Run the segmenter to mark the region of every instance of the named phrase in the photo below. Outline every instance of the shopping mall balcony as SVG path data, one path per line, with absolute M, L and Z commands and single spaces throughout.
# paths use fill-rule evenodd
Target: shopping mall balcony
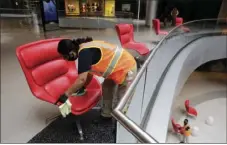
M 188 118 L 193 133 L 189 139 L 189 143 L 226 143 L 226 104 L 227 66 L 226 62 L 227 58 L 227 32 L 226 34 L 227 27 L 226 22 L 221 19 L 211 19 L 191 21 L 175 27 L 171 27 L 167 29 L 169 35 L 156 35 L 152 28 L 145 27 L 145 21 L 140 21 L 124 19 L 117 19 L 112 23 L 113 19 L 109 20 L 98 18 L 86 18 L 86 23 L 77 24 L 78 28 L 73 29 L 54 27 L 44 32 L 42 27 L 37 20 L 32 17 L 1 18 L 1 142 L 4 143 L 178 143 L 181 141 L 173 130 L 171 122 L 171 117 L 182 126 L 184 118 Z M 70 115 L 65 118 L 60 117 L 46 123 L 45 120 L 51 116 L 60 115 L 59 110 L 56 106 L 36 98 L 30 90 L 27 82 L 16 55 L 16 50 L 19 46 L 36 41 L 47 39 L 62 38 L 74 38 L 90 36 L 94 39 L 107 41 L 122 46 L 115 30 L 115 24 L 128 23 L 134 24 L 134 39 L 139 42 L 146 44 L 150 51 L 149 55 L 138 71 L 137 76 L 124 96 L 118 103 L 112 114 L 115 121 L 109 121 L 92 122 L 99 118 L 100 103 L 92 110 L 80 116 Z M 82 121 L 82 125 L 85 139 L 82 142 L 73 122 L 79 117 Z M 188 117 L 184 104 L 186 100 L 190 100 L 190 104 L 197 112 L 197 117 Z M 132 99 L 127 114 L 121 113 L 122 109 L 128 101 L 133 89 L 136 89 L 135 94 Z M 85 25 L 93 26 L 91 30 L 81 27 Z M 101 84 L 104 78 L 97 78 Z M 183 31 L 182 28 L 187 28 L 191 31 Z M 90 23 L 90 19 L 96 19 L 92 21 L 98 24 Z M 106 27 L 101 29 L 101 25 Z M 117 126 L 114 122 L 117 121 Z

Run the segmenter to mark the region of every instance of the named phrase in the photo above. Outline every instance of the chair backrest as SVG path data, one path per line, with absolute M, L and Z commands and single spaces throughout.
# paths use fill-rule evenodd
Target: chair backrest
M 183 24 L 183 18 L 179 17 L 176 17 L 176 26 Z
M 152 21 L 153 27 L 157 35 L 159 34 L 160 30 L 160 20 L 158 19 L 153 19 Z
M 178 133 L 179 131 L 179 127 L 182 127 L 180 125 L 175 122 L 173 118 L 171 118 L 172 128 L 173 126 L 174 131 Z
M 125 44 L 126 44 L 131 41 L 134 41 L 134 28 L 132 24 L 117 24 L 115 27 L 115 28 L 117 32 L 118 37 L 122 46 Z
M 25 75 L 28 84 L 33 95 L 42 100 L 52 103 L 56 102 L 60 94 L 64 93 L 69 86 L 74 82 L 77 76 L 77 71 L 75 62 L 70 62 L 66 61 L 61 57 L 57 51 L 58 42 L 62 39 L 58 38 L 56 39 L 50 39 L 38 41 L 27 44 L 20 46 L 16 49 L 16 54 L 22 69 Z
M 185 103 L 185 108 L 188 109 L 189 109 L 189 104 L 190 104 L 189 100 L 186 100 Z

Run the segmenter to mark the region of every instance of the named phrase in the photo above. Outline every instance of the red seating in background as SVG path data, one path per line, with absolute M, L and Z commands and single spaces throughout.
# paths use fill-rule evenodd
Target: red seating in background
M 177 17 L 176 20 L 176 26 L 182 25 L 183 23 L 183 18 L 179 17 Z M 181 30 L 183 30 L 185 32 L 190 32 L 190 29 L 184 26 L 180 26 Z
M 162 31 L 160 25 L 160 20 L 158 19 L 153 19 L 152 21 L 153 27 L 156 33 L 156 35 L 168 35 L 168 32 L 166 31 Z
M 188 115 L 192 116 L 197 117 L 198 114 L 196 109 L 194 107 L 190 106 L 190 102 L 191 101 L 187 100 L 185 102 L 185 108 Z
M 53 104 L 57 101 L 59 96 L 65 92 L 74 82 L 78 76 L 75 62 L 70 62 L 66 61 L 57 53 L 57 48 L 58 42 L 62 39 L 58 38 L 56 39 L 50 39 L 38 41 L 27 44 L 21 46 L 16 49 L 16 54 L 22 69 L 25 75 L 28 84 L 33 95 L 39 99 Z M 87 92 L 84 96 L 76 97 L 69 97 L 72 104 L 72 114 L 77 115 L 83 114 L 93 108 L 98 102 L 101 98 L 102 92 L 101 85 L 97 79 L 93 78 L 91 82 L 87 87 Z M 79 130 L 82 139 L 82 130 Z
M 181 125 L 176 123 L 172 117 L 171 120 L 171 121 L 173 129 L 175 133 L 181 133 L 181 130 L 182 126 Z
M 139 53 L 140 55 L 144 55 L 143 56 L 148 54 L 149 53 L 149 49 L 147 48 L 145 44 L 139 42 L 135 42 L 134 37 L 134 29 L 132 24 L 118 24 L 115 26 L 118 36 L 118 37 L 123 48 L 130 49 L 132 49 Z
M 183 24 L 183 18 L 179 17 L 176 17 L 176 24 L 174 25 L 178 26 L 182 24 Z

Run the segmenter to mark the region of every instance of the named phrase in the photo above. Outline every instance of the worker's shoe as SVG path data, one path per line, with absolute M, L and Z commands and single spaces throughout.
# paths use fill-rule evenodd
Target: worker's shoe
M 103 122 L 108 121 L 112 121 L 113 118 L 110 113 L 106 113 L 105 110 L 104 112 L 102 108 L 101 111 L 100 115 L 98 119 L 93 120 L 93 123 L 97 124 L 102 122 L 105 121 Z
M 112 101 L 108 100 L 103 100 L 103 105 L 101 109 L 101 115 L 102 117 L 100 118 L 112 118 L 112 114 L 111 116 L 112 110 Z
M 113 112 L 109 109 L 101 109 L 101 114 L 102 118 L 111 118 L 112 117 L 111 112 Z
M 109 109 L 101 109 L 100 119 L 103 120 L 111 120 L 112 118 L 111 111 L 113 110 Z

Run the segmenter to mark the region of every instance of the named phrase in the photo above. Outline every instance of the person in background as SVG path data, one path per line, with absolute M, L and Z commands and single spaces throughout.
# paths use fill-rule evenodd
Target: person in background
M 112 103 L 115 93 L 116 88 L 118 85 L 117 94 L 117 98 L 122 98 L 129 86 L 136 76 L 137 72 L 137 64 L 133 56 L 128 52 L 124 49 L 114 44 L 109 43 L 104 41 L 93 41 L 93 39 L 89 37 L 85 38 L 79 38 L 75 40 L 67 39 L 62 39 L 58 44 L 58 53 L 61 54 L 64 59 L 68 61 L 76 61 L 78 58 L 78 76 L 75 82 L 69 87 L 65 93 L 61 95 L 56 103 L 62 104 L 59 107 L 61 113 L 64 117 L 71 112 L 71 103 L 68 98 L 77 92 L 83 93 L 89 83 L 94 75 L 97 76 L 102 77 L 105 79 L 102 86 L 103 92 L 103 103 L 101 111 L 101 118 L 108 119 L 112 118 L 111 114 L 112 112 Z M 126 113 L 128 108 L 127 104 L 123 111 Z M 133 95 L 132 93 L 130 99 Z M 129 100 L 128 104 L 131 102 Z
M 179 14 L 179 12 L 177 8 L 175 6 L 171 12 L 172 20 L 172 26 L 175 26 L 176 22 L 176 19 Z
M 182 139 L 181 143 L 189 143 L 189 137 L 191 134 L 191 129 L 188 123 L 188 119 L 185 119 L 184 121 L 184 125 L 181 129 Z

